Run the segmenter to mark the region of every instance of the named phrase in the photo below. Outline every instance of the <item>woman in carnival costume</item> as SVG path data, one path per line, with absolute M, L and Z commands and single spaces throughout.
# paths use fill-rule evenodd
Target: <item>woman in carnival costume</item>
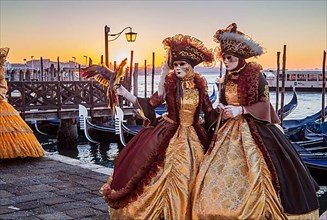
M 202 42 L 195 38 L 187 35 L 178 34 L 163 41 L 168 57 L 162 68 L 158 91 L 149 98 L 138 98 L 134 96 L 121 86 L 117 90 L 117 94 L 121 95 L 138 107 L 140 115 L 144 118 L 145 126 L 126 146 L 115 159 L 113 176 L 108 181 L 101 190 L 110 207 L 110 219 L 191 219 L 191 193 L 199 166 L 204 154 L 204 148 L 207 143 L 207 134 L 199 118 L 200 111 L 204 112 L 205 118 L 212 112 L 212 105 L 208 96 L 207 83 L 204 77 L 194 71 L 194 66 L 204 62 L 209 64 L 214 60 L 212 52 L 205 47 Z M 154 108 L 166 101 L 167 111 L 160 120 L 156 119 Z
M 207 152 L 199 170 L 194 189 L 193 219 L 318 219 L 318 203 L 316 192 L 319 188 L 309 173 L 298 153 L 276 125 L 280 122 L 269 100 L 269 90 L 267 82 L 261 72 L 262 68 L 258 63 L 244 61 L 249 58 L 261 55 L 263 51 L 262 47 L 247 36 L 237 30 L 237 26 L 234 22 L 225 29 L 218 30 L 214 36 L 214 40 L 220 44 L 219 56 L 224 62 L 227 72 L 223 79 L 220 102 L 218 109 L 222 115 L 222 126 L 216 131 L 217 141 Z
M 36 138 L 31 129 L 21 117 L 12 105 L 8 103 L 6 94 L 8 90 L 7 83 L 5 79 L 5 63 L 9 48 L 0 48 L 0 159 L 7 159 L 21 157 L 40 157 L 44 155 L 44 150 Z

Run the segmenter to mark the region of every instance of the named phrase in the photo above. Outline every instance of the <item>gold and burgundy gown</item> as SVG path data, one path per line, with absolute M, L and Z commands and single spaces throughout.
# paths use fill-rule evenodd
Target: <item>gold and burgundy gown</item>
M 295 149 L 276 126 L 268 121 L 274 121 L 275 114 L 269 101 L 269 92 L 267 84 L 261 73 L 252 86 L 257 89 L 257 100 L 250 105 L 243 104 L 248 114 L 240 115 L 235 118 L 227 119 L 217 133 L 217 140 L 213 148 L 206 153 L 198 173 L 193 194 L 194 199 L 193 203 L 192 216 L 194 220 L 199 219 L 318 219 L 318 203 L 316 195 L 317 186 Z M 252 83 L 247 81 L 244 89 L 238 88 L 245 80 L 241 79 L 241 75 L 228 75 L 225 80 L 222 91 L 222 100 L 224 104 L 240 106 L 240 94 L 245 95 L 252 89 L 245 87 Z
M 166 95 L 167 113 L 160 119 L 158 124 L 144 128 L 130 141 L 115 160 L 114 173 L 107 183 L 102 187 L 103 193 L 110 207 L 110 219 L 191 219 L 191 194 L 199 166 L 204 154 L 204 143 L 200 142 L 207 136 L 199 121 L 199 115 L 200 109 L 206 114 L 213 109 L 209 99 L 205 79 L 198 74 L 191 78 L 182 82 L 182 97 L 180 106 L 177 104 L 176 93 L 179 79 L 174 74 L 170 74 L 166 80 Z M 138 99 L 139 105 L 147 117 L 152 114 L 146 112 L 162 103 L 156 92 L 150 99 Z M 129 193 L 123 191 L 130 187 Z M 143 175 L 139 173 L 146 169 Z M 126 180 L 125 176 L 131 174 Z M 134 187 L 129 186 L 134 182 Z
M 7 159 L 21 157 L 40 157 L 44 155 L 44 150 L 36 138 L 31 129 L 21 117 L 14 107 L 9 103 L 8 104 L 6 96 L 7 88 L 7 83 L 3 77 L 0 81 L 0 159 Z

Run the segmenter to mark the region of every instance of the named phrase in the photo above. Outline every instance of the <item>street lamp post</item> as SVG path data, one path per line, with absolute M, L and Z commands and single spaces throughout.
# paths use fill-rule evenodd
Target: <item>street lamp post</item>
M 105 35 L 105 63 L 108 68 L 109 66 L 109 45 L 108 43 L 117 39 L 125 30 L 129 29 L 129 32 L 125 33 L 126 38 L 128 42 L 135 42 L 137 34 L 138 33 L 132 32 L 132 27 L 127 27 L 125 28 L 121 31 L 117 33 L 113 34 L 109 34 L 111 28 L 106 25 L 104 29 Z M 113 39 L 108 39 L 109 35 L 111 37 L 113 37 Z

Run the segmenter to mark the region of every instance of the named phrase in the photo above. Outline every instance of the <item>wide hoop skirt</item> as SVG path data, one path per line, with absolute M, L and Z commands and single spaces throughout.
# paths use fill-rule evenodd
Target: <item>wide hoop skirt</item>
M 21 117 L 12 105 L 5 101 L 0 101 L 0 159 L 7 159 L 21 157 L 39 157 L 43 156 L 45 152 L 41 145 L 38 141 L 33 132 L 33 131 Z
M 138 197 L 136 201 L 130 203 L 125 207 L 117 209 L 110 208 L 110 219 L 158 219 L 162 218 L 167 219 L 191 219 L 191 192 L 193 188 L 196 176 L 200 163 L 203 158 L 203 148 L 193 127 L 182 127 L 180 126 L 170 141 L 165 154 L 164 164 L 150 182 L 145 188 L 143 193 Z
M 318 209 L 306 213 L 296 214 L 286 213 L 279 194 L 275 189 L 273 182 L 272 172 L 263 154 L 252 135 L 248 121 L 242 115 L 234 119 L 229 120 L 219 129 L 217 140 L 213 149 L 206 154 L 199 170 L 194 189 L 194 198 L 192 215 L 193 219 L 318 219 Z M 289 158 L 290 155 L 283 155 Z

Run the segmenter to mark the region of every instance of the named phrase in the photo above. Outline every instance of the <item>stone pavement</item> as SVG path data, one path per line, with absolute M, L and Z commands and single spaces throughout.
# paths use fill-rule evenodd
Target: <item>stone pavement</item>
M 100 187 L 105 183 L 108 177 L 114 171 L 112 169 L 93 164 L 86 164 L 78 160 L 47 152 L 45 157 L 39 158 L 31 158 L 3 160 L 0 159 L 0 220 L 9 220 L 21 219 L 28 220 L 64 220 L 68 219 L 89 220 L 109 220 L 108 209 L 106 204 L 99 191 Z M 327 186 L 322 186 L 319 193 L 320 209 L 320 215 L 327 210 Z M 321 216 L 320 220 L 327 220 L 327 213 Z
M 107 205 L 99 192 L 100 187 L 105 183 L 112 169 L 92 164 L 84 164 L 78 160 L 62 156 L 56 154 L 46 153 L 46 156 L 39 158 L 30 158 L 3 160 L 0 159 L 0 220 L 11 219 L 31 219 L 35 220 L 42 219 L 50 220 L 73 219 L 79 219 L 84 220 L 91 219 L 108 220 L 109 218 Z

